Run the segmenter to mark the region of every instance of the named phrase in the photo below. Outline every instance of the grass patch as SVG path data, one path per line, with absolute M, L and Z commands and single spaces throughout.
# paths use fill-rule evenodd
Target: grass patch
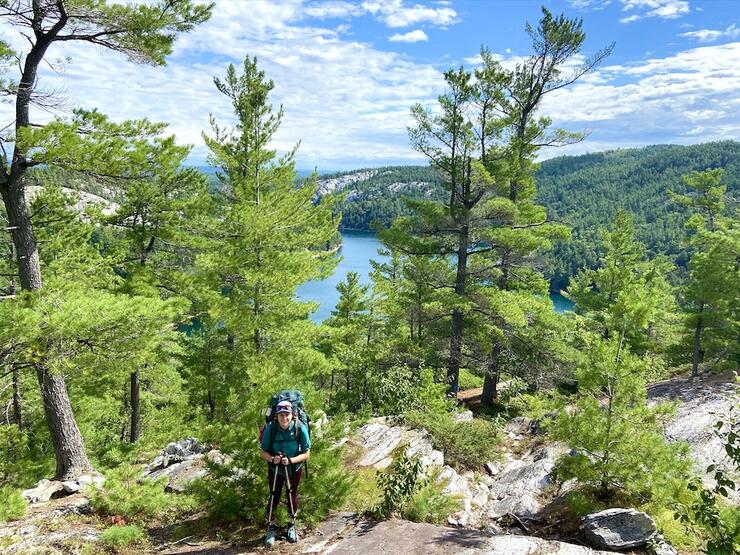
M 141 543 L 144 539 L 144 533 L 140 527 L 136 525 L 128 525 L 124 526 L 112 526 L 103 531 L 100 537 L 101 543 L 107 547 L 112 548 L 117 551 L 122 548 Z

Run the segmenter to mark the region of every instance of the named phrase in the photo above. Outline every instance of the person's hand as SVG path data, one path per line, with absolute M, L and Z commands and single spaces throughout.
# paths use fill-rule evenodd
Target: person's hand
M 283 457 L 281 460 L 282 465 L 287 466 L 289 463 L 290 465 L 290 460 L 287 456 L 283 456 Z
M 274 455 L 271 460 L 272 464 L 276 464 L 274 465 L 280 464 L 282 457 L 282 455 Z

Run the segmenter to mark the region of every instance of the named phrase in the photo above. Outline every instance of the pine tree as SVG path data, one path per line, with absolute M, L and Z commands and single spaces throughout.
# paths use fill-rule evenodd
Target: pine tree
M 633 353 L 646 356 L 646 360 L 650 362 L 653 377 L 657 377 L 663 365 L 662 357 L 669 345 L 674 341 L 677 309 L 673 291 L 665 276 L 673 267 L 663 259 L 647 260 L 644 246 L 637 240 L 632 215 L 620 209 L 616 215 L 611 231 L 602 230 L 603 256 L 599 268 L 593 270 L 585 269 L 572 279 L 566 294 L 576 305 L 576 312 L 586 318 L 590 329 L 607 340 L 624 332 L 625 340 Z
M 558 130 L 548 131 L 549 119 L 534 117 L 545 95 L 572 83 L 592 69 L 609 53 L 610 47 L 600 52 L 571 75 L 562 76 L 563 66 L 578 53 L 585 37 L 580 20 L 554 17 L 545 8 L 537 29 L 526 26 L 533 43 L 534 54 L 512 71 L 506 70 L 484 49 L 482 67 L 473 75 L 462 68 L 444 73 L 449 91 L 438 99 L 442 113 L 436 114 L 417 105 L 411 110 L 415 125 L 409 132 L 414 148 L 428 157 L 433 168 L 441 174 L 446 194 L 445 201 L 425 200 L 407 201 L 414 215 L 398 219 L 392 229 L 380 236 L 390 246 L 405 253 L 443 261 L 451 260 L 452 280 L 434 285 L 449 292 L 445 303 L 450 313 L 449 346 L 447 357 L 447 378 L 451 395 L 457 392 L 459 371 L 465 360 L 465 329 L 471 325 L 471 314 L 479 310 L 502 335 L 510 334 L 501 317 L 484 305 L 475 306 L 477 302 L 491 297 L 478 291 L 494 284 L 503 290 L 526 289 L 542 295 L 543 279 L 531 270 L 533 255 L 548 248 L 553 240 L 563 238 L 568 234 L 564 227 L 548 221 L 546 210 L 535 204 L 534 159 L 539 147 L 567 144 L 580 139 L 581 135 Z M 497 395 L 492 373 L 497 374 L 502 346 L 494 343 L 488 356 L 488 384 L 483 402 L 490 402 Z
M 41 143 L 28 140 L 34 136 L 45 139 L 57 131 L 57 138 L 85 139 L 78 134 L 81 128 L 70 125 L 62 132 L 62 123 L 57 121 L 54 129 L 49 128 L 39 133 L 30 133 L 33 129 L 30 114 L 31 105 L 44 97 L 36 95 L 38 69 L 53 43 L 63 41 L 75 41 L 93 44 L 126 54 L 132 61 L 162 65 L 178 32 L 187 32 L 210 17 L 211 6 L 196 5 L 189 0 L 170 1 L 151 5 L 108 5 L 104 2 L 90 3 L 84 0 L 37 0 L 5 3 L 0 7 L 0 17 L 14 26 L 28 32 L 30 47 L 24 58 L 20 79 L 6 88 L 15 98 L 15 133 L 9 167 L 3 164 L 0 173 L 0 188 L 14 244 L 20 287 L 28 292 L 41 289 L 42 279 L 38 248 L 24 192 L 24 178 L 29 167 L 42 163 L 64 166 L 66 160 L 65 143 Z M 49 372 L 49 367 L 43 360 L 35 365 L 57 457 L 57 477 L 71 478 L 90 467 L 72 411 L 63 377 Z M 48 153 L 55 152 L 61 156 L 40 161 L 35 154 L 46 146 Z M 95 142 L 91 141 L 89 163 L 95 160 L 94 154 L 104 154 L 106 150 L 97 150 Z M 88 122 L 95 122 L 97 118 L 88 118 Z
M 327 368 L 311 344 L 314 327 L 306 318 L 315 305 L 296 300 L 296 288 L 305 281 L 326 276 L 336 263 L 333 253 L 325 249 L 337 232 L 338 219 L 334 217 L 330 199 L 315 203 L 316 193 L 315 178 L 296 187 L 294 164 L 295 148 L 280 158 L 268 146 L 283 117 L 282 107 L 275 112 L 267 100 L 274 84 L 258 69 L 256 59 L 245 58 L 242 74 L 238 74 L 234 66 L 229 66 L 225 79 L 215 79 L 216 88 L 231 101 L 237 119 L 234 129 L 221 128 L 212 117 L 213 134 L 203 136 L 211 152 L 210 161 L 218 170 L 220 193 L 215 215 L 206 234 L 212 243 L 196 258 L 196 271 L 205 287 L 201 302 L 214 322 L 221 322 L 226 329 L 228 347 L 233 350 L 240 378 L 230 386 L 241 391 L 240 381 L 257 379 L 263 373 L 267 359 L 281 366 L 291 379 Z
M 672 194 L 673 199 L 690 208 L 692 214 L 686 223 L 690 253 L 688 282 L 684 290 L 684 295 L 689 305 L 687 325 L 692 334 L 692 380 L 698 375 L 699 367 L 708 352 L 716 356 L 717 360 L 727 360 L 737 362 L 740 352 L 737 347 L 740 334 L 740 309 L 737 292 L 740 288 L 740 230 L 737 217 L 724 215 L 726 186 L 721 183 L 723 173 L 721 169 L 713 169 L 684 176 L 684 180 L 692 193 L 685 195 Z

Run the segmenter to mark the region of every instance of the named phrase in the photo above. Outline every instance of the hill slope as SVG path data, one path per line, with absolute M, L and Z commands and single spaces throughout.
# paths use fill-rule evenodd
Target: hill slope
M 565 287 L 569 276 L 585 266 L 594 266 L 598 258 L 598 229 L 610 224 L 618 208 L 624 208 L 634 214 L 639 237 L 647 246 L 650 254 L 664 253 L 681 264 L 685 263 L 685 253 L 681 246 L 685 210 L 671 201 L 666 191 L 684 192 L 682 176 L 690 172 L 719 167 L 725 169 L 725 181 L 736 202 L 740 183 L 740 142 L 726 141 L 691 146 L 659 145 L 636 149 L 626 149 L 576 156 L 565 156 L 544 161 L 536 175 L 540 202 L 548 208 L 551 218 L 569 224 L 573 230 L 573 240 L 556 246 L 543 263 L 555 291 Z M 441 180 L 431 168 L 418 166 L 397 166 L 360 170 L 322 177 L 319 181 L 320 188 L 325 194 L 342 193 L 346 196 L 338 205 L 343 214 L 342 229 L 371 230 L 373 220 L 387 226 L 397 216 L 406 212 L 402 196 L 442 198 Z

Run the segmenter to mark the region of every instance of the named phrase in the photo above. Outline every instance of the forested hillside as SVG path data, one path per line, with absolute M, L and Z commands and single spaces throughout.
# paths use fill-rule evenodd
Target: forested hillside
M 623 208 L 634 215 L 638 238 L 645 244 L 651 256 L 662 253 L 674 258 L 679 266 L 686 266 L 686 252 L 680 241 L 684 233 L 685 209 L 670 199 L 668 191 L 685 192 L 682 175 L 710 168 L 725 168 L 724 178 L 729 194 L 728 210 L 733 210 L 740 182 L 740 142 L 724 141 L 692 146 L 659 145 L 636 149 L 626 149 L 576 156 L 565 156 L 544 161 L 536 173 L 538 199 L 547 208 L 550 218 L 570 225 L 574 233 L 570 240 L 558 243 L 543 261 L 546 275 L 550 278 L 554 290 L 566 288 L 569 276 L 574 276 L 581 267 L 595 267 L 598 260 L 599 229 L 607 226 L 613 219 L 618 209 Z M 402 197 L 439 199 L 444 195 L 438 174 L 430 167 L 410 166 L 379 168 L 371 177 L 355 182 L 340 190 L 344 197 L 336 206 L 343 214 L 341 229 L 371 230 L 373 221 L 387 227 L 395 217 L 409 213 Z M 320 178 L 320 182 L 326 180 L 369 170 L 359 170 Z
M 559 243 L 548 258 L 547 273 L 552 278 L 554 289 L 565 288 L 568 278 L 584 267 L 594 267 L 597 262 L 598 230 L 612 221 L 618 209 L 622 208 L 633 214 L 638 237 L 646 246 L 651 257 L 661 252 L 673 258 L 681 268 L 686 264 L 686 248 L 681 244 L 686 216 L 686 210 L 670 198 L 669 191 L 683 193 L 687 189 L 681 175 L 712 168 L 724 168 L 724 180 L 728 193 L 728 210 L 734 210 L 740 183 L 740 142 L 725 141 L 691 146 L 662 145 L 589 154 L 576 157 L 561 157 L 544 161 L 536 175 L 540 202 L 547 207 L 550 217 L 568 224 L 574 229 L 571 241 Z

